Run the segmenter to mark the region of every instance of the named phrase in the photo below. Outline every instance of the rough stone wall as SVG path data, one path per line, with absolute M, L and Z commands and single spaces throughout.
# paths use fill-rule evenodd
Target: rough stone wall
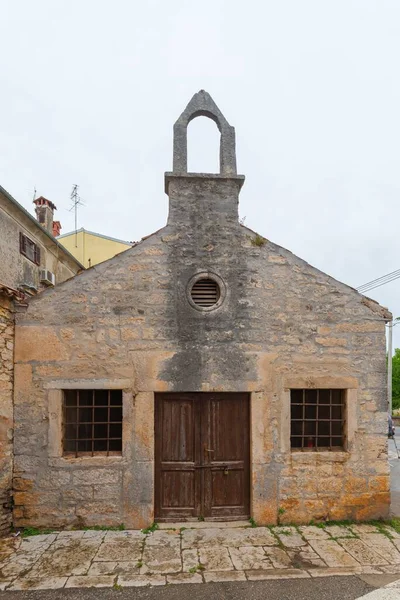
M 154 391 L 247 391 L 251 393 L 251 431 L 252 515 L 259 524 L 281 521 L 306 522 L 315 519 L 371 518 L 387 515 L 389 503 L 389 476 L 386 439 L 385 310 L 266 239 L 264 243 L 237 222 L 238 193 L 242 180 L 236 177 L 169 177 L 170 217 L 166 227 L 130 250 L 31 300 L 27 312 L 17 318 L 15 366 L 15 524 L 53 526 L 90 524 L 144 526 L 153 520 L 154 458 Z M 66 459 L 62 457 L 60 408 L 62 388 L 81 385 L 124 388 L 123 457 Z M 300 453 L 290 451 L 289 388 L 294 387 L 342 387 L 347 389 L 347 449 L 343 452 Z M 227 294 L 220 309 L 206 313 L 191 308 L 186 297 L 187 281 L 198 272 L 215 272 L 223 280 Z
M 11 499 L 12 481 L 13 449 L 12 443 L 13 437 L 13 361 L 14 339 L 14 318 L 12 301 L 0 294 L 0 536 L 7 534 L 10 528 L 12 521 Z

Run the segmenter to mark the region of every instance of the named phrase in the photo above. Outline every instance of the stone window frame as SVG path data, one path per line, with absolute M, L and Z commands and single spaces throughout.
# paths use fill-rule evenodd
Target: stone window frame
M 312 454 L 348 457 L 352 449 L 355 433 L 358 427 L 357 416 L 358 390 L 358 381 L 352 377 L 324 376 L 314 376 L 299 376 L 286 378 L 283 385 L 282 398 L 281 444 L 281 450 L 283 453 L 298 457 L 308 457 Z M 292 448 L 290 441 L 291 413 L 291 388 L 310 389 L 343 389 L 345 394 L 344 405 L 344 448 L 333 451 L 329 449 L 319 449 L 313 452 L 305 452 L 300 449 Z
M 203 270 L 205 271 L 200 271 L 193 275 L 189 280 L 186 287 L 186 296 L 188 301 L 192 308 L 193 308 L 197 311 L 205 313 L 214 311 L 221 307 L 225 300 L 227 293 L 227 289 L 225 283 L 221 277 L 214 272 L 210 270 Z M 194 302 L 191 296 L 191 291 L 194 284 L 198 281 L 204 279 L 209 279 L 213 281 L 218 285 L 219 289 L 219 297 L 217 302 L 211 306 L 206 307 L 200 306 Z
M 112 390 L 101 390 L 95 389 L 85 390 L 79 389 L 63 389 L 63 456 L 90 456 L 117 456 L 122 454 L 122 427 L 123 423 L 122 406 L 122 389 Z M 102 401 L 99 405 L 99 394 Z
M 127 444 L 130 434 L 130 426 L 129 422 L 131 417 L 133 402 L 132 385 L 131 381 L 123 380 L 100 380 L 96 381 L 80 380 L 60 380 L 46 385 L 48 396 L 48 458 L 51 466 L 62 467 L 67 467 L 73 464 L 86 465 L 90 467 L 110 465 L 126 460 L 127 450 Z M 63 390 L 74 389 L 104 390 L 115 389 L 122 390 L 123 419 L 122 424 L 122 451 L 120 455 L 72 456 L 64 455 L 63 446 Z
M 346 404 L 347 390 L 335 388 L 292 388 L 290 390 L 291 417 L 290 415 L 291 427 L 291 452 L 301 451 L 302 452 L 318 452 L 325 451 L 336 452 L 341 451 L 346 448 Z M 328 418 L 324 413 L 324 409 L 331 408 L 332 405 L 336 407 L 340 406 L 340 418 L 332 417 L 331 409 L 328 412 Z M 321 394 L 325 391 L 329 391 L 329 402 L 321 403 L 319 399 Z M 314 422 L 315 426 L 314 433 L 310 434 L 305 431 L 306 427 Z M 316 396 L 315 401 L 311 402 L 307 393 L 312 391 L 316 392 Z M 340 423 L 340 431 L 332 432 L 332 424 Z M 293 411 L 293 407 L 301 408 L 301 415 L 294 416 Z M 301 424 L 301 433 L 292 431 L 293 426 Z M 320 429 L 324 423 L 328 425 L 328 432 L 321 433 Z M 314 409 L 315 414 L 313 418 L 310 417 L 310 406 Z M 296 391 L 301 393 L 301 400 L 293 395 Z M 309 443 L 311 438 L 311 445 L 306 445 L 306 437 Z M 334 392 L 339 392 L 340 395 L 333 396 Z M 295 445 L 296 440 L 300 445 Z

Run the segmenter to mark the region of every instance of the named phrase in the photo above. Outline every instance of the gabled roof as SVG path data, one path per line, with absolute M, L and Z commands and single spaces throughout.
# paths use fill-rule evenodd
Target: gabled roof
M 98 233 L 87 230 L 85 228 L 81 228 L 76 231 L 73 231 L 57 236 L 57 239 L 61 239 L 69 236 L 74 235 L 77 233 L 84 232 L 90 235 L 119 243 L 124 244 L 128 246 L 132 246 L 136 243 L 135 242 L 131 242 L 115 238 Z
M 58 242 L 56 238 L 51 234 L 17 201 L 0 185 L 0 193 L 4 195 L 17 209 L 33 223 L 37 229 L 43 233 L 63 252 L 72 260 L 82 269 L 86 269 L 64 246 Z
M 308 267 L 313 271 L 323 276 L 330 282 L 342 289 L 353 292 L 361 298 L 361 303 L 368 308 L 374 313 L 378 315 L 387 322 L 392 320 L 393 316 L 387 307 L 382 306 L 379 302 L 365 295 L 350 285 L 338 280 L 317 268 L 287 249 L 267 239 L 240 222 L 240 226 L 251 234 L 258 236 L 277 251 L 283 255 Z
M 377 301 L 366 296 L 351 286 L 338 280 L 315 267 L 285 248 L 269 240 L 242 224 L 239 226 L 250 235 L 257 235 L 265 241 L 267 248 L 268 246 L 276 252 L 286 257 L 291 261 L 295 263 L 301 264 L 322 277 L 344 292 L 348 292 L 352 293 L 359 298 L 360 303 L 366 307 L 377 316 L 387 322 L 392 320 L 392 314 L 387 308 L 379 304 Z M 149 239 L 158 235 L 169 228 L 165 226 L 158 230 L 144 237 L 140 241 L 130 243 L 131 248 L 124 250 L 104 261 L 95 265 L 57 285 L 56 288 L 49 288 L 40 293 L 41 298 L 49 293 L 60 290 L 63 286 L 71 286 L 76 279 L 88 276 L 95 271 L 101 271 L 106 268 L 108 264 L 114 263 L 120 259 L 120 257 L 128 253 L 135 252 L 135 248 L 139 246 Z M 38 296 L 34 297 L 37 302 Z

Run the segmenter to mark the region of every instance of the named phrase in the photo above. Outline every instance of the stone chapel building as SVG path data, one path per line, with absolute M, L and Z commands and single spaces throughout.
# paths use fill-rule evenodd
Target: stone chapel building
M 79 526 L 124 524 L 128 528 L 141 528 L 155 521 L 254 519 L 259 524 L 387 517 L 390 497 L 386 431 L 387 421 L 385 345 L 385 323 L 392 318 L 387 309 L 313 267 L 287 251 L 238 223 L 238 200 L 245 176 L 236 174 L 235 133 L 209 95 L 202 90 L 194 96 L 174 126 L 173 171 L 165 174 L 165 190 L 169 198 L 168 225 L 124 252 L 31 299 L 25 312 L 17 314 L 15 360 L 14 433 L 14 522 L 16 526 Z M 220 174 L 187 173 L 187 125 L 200 114 L 213 119 L 221 133 Z

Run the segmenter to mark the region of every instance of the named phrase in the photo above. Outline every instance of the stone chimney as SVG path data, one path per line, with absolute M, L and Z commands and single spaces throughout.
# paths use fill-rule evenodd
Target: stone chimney
M 54 235 L 53 230 L 53 222 L 54 210 L 56 210 L 56 206 L 50 201 L 42 196 L 34 200 L 36 216 L 38 221 L 50 234 Z
M 54 237 L 56 237 L 60 235 L 62 227 L 60 221 L 53 221 L 53 229 L 52 233 Z

